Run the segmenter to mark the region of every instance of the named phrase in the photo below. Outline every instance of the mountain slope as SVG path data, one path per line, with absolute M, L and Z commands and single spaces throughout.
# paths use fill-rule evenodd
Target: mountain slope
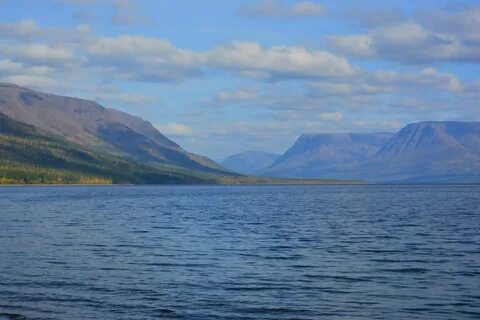
M 409 124 L 394 135 L 390 134 L 328 134 L 302 135 L 292 147 L 270 167 L 265 170 L 265 174 L 272 176 L 278 176 L 302 178 L 319 178 L 326 177 L 340 179 L 356 179 L 374 182 L 425 183 L 480 183 L 480 122 L 460 122 L 446 121 L 444 122 L 424 122 Z
M 63 139 L 47 135 L 39 131 L 33 126 L 16 121 L 0 113 L 0 184 L 9 183 L 13 184 L 26 183 L 30 184 L 39 183 L 71 183 L 94 184 L 102 183 L 106 184 L 113 183 L 152 183 L 156 184 L 165 183 L 213 183 L 216 177 L 170 166 L 161 166 L 151 167 L 139 164 L 131 160 L 108 153 L 99 153 Z
M 363 176 L 368 175 L 379 181 L 444 182 L 480 182 L 480 122 L 459 122 L 447 121 L 445 122 L 423 122 L 410 124 L 403 128 L 375 155 L 361 169 Z
M 363 134 L 351 133 L 334 133 L 332 134 L 307 134 L 301 135 L 294 145 L 282 156 L 273 163 L 269 168 L 265 169 L 263 173 L 272 176 L 299 177 L 319 177 L 326 176 L 333 177 L 342 176 L 344 172 L 358 165 L 373 156 L 393 135 L 389 133 L 367 133 Z
M 223 167 L 239 173 L 252 174 L 257 173 L 265 169 L 274 163 L 280 156 L 279 154 L 270 153 L 259 151 L 248 151 L 232 155 L 227 158 L 221 163 Z
M 59 136 L 71 142 L 100 151 L 106 150 L 120 155 L 127 156 L 145 164 L 156 164 L 160 163 L 181 166 L 189 169 L 207 172 L 222 172 L 223 170 L 220 166 L 207 158 L 189 153 L 174 142 L 164 136 L 154 128 L 152 124 L 137 117 L 112 109 L 105 108 L 95 102 L 87 100 L 48 94 L 8 84 L 0 84 L 0 112 L 11 118 L 21 122 L 35 126 L 38 130 Z

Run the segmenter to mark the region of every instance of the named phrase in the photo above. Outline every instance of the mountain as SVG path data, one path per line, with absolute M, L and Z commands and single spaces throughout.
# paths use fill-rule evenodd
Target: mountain
M 461 122 L 446 121 L 442 122 L 423 122 L 410 124 L 403 128 L 362 167 L 361 171 L 364 176 L 369 175 L 375 180 L 384 181 L 419 182 L 480 182 L 480 122 Z
M 259 172 L 263 170 L 272 165 L 274 161 L 281 156 L 278 154 L 270 153 L 259 151 L 246 151 L 241 153 L 235 154 L 230 156 L 220 163 L 222 166 L 233 171 L 246 174 L 254 174 Z
M 106 108 L 93 101 L 44 93 L 10 84 L 0 84 L 0 113 L 14 120 L 34 126 L 39 132 L 46 133 L 99 152 L 105 151 L 131 158 L 140 163 L 147 165 L 167 164 L 204 172 L 218 173 L 225 172 L 219 165 L 207 158 L 187 152 L 174 142 L 170 140 L 154 128 L 152 124 L 140 118 L 117 110 Z
M 422 122 L 409 124 L 398 132 L 394 134 L 379 133 L 367 134 L 316 134 L 302 135 L 292 147 L 270 167 L 265 170 L 264 174 L 271 176 L 314 178 L 326 177 L 340 179 L 356 179 L 374 182 L 417 183 L 480 183 L 480 122 L 463 122 L 445 121 L 443 122 Z
M 165 165 L 148 166 L 140 164 L 130 159 L 106 152 L 96 152 L 81 145 L 71 142 L 59 137 L 46 134 L 38 130 L 34 126 L 16 121 L 0 113 L 0 184 L 38 184 L 63 183 L 68 184 L 75 183 L 90 184 L 133 183 L 137 184 L 184 183 L 212 183 L 216 181 L 216 175 L 197 172 L 173 166 Z
M 329 184 L 362 183 L 358 181 L 343 181 L 328 179 L 285 179 L 244 176 L 230 172 L 214 173 L 205 173 L 167 164 L 144 165 L 132 159 L 106 151 L 100 152 L 57 136 L 41 131 L 31 125 L 20 122 L 0 113 L 0 184 L 133 184 L 299 184 Z
M 348 176 L 351 170 L 374 155 L 384 145 L 390 140 L 393 134 L 387 133 L 333 133 L 331 134 L 303 134 L 287 152 L 276 160 L 272 165 L 263 171 L 264 174 L 271 176 L 294 177 L 327 177 Z

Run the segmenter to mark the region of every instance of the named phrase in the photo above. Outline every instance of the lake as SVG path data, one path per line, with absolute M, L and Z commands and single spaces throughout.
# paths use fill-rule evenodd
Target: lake
M 18 319 L 179 319 L 475 319 L 480 318 L 480 186 L 116 186 L 100 187 L 0 187 L 0 315 L 13 314 Z

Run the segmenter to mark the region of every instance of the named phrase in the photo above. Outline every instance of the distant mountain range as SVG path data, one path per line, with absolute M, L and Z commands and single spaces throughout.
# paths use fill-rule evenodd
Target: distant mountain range
M 363 176 L 369 175 L 374 179 L 380 181 L 425 182 L 448 182 L 480 183 L 480 122 L 458 122 L 446 121 L 444 122 L 423 122 L 410 124 L 402 129 L 366 163 L 360 168 Z
M 307 134 L 301 135 L 294 145 L 283 155 L 276 160 L 272 165 L 263 171 L 263 174 L 271 176 L 307 177 L 324 176 L 334 176 L 339 175 L 350 168 L 354 168 L 371 157 L 384 145 L 392 138 L 393 134 L 387 133 L 356 134 L 354 133 L 334 133 L 332 134 Z
M 110 184 L 114 183 L 131 184 L 304 184 L 360 183 L 358 181 L 344 181 L 317 179 L 281 179 L 265 177 L 246 176 L 224 168 L 208 158 L 188 152 L 156 130 L 151 123 L 142 119 L 114 109 L 105 108 L 93 101 L 44 93 L 10 84 L 0 84 L 0 184 Z
M 292 147 L 269 167 L 261 173 L 268 176 L 311 178 L 327 176 L 331 178 L 342 179 L 361 179 L 376 182 L 448 183 L 453 182 L 480 183 L 480 122 L 424 122 L 409 124 L 396 134 L 384 133 L 357 134 L 351 133 L 327 134 L 310 134 L 302 135 Z
M 290 149 L 282 155 L 258 151 L 248 151 L 228 157 L 220 165 L 205 157 L 188 152 L 162 134 L 147 121 L 117 110 L 105 108 L 93 101 L 44 93 L 10 84 L 0 84 L 0 183 L 215 183 L 222 181 L 229 183 L 335 183 L 339 181 L 304 181 L 300 179 L 338 179 L 356 181 L 418 183 L 480 183 L 480 122 L 423 122 L 410 124 L 396 133 L 353 133 L 303 134 Z M 293 178 L 301 180 L 272 180 L 271 177 Z M 246 177 L 241 174 L 265 176 L 269 178 Z
M 261 172 L 274 163 L 280 156 L 279 154 L 271 153 L 260 151 L 247 151 L 230 156 L 221 162 L 221 165 L 226 168 L 233 171 L 245 174 L 257 174 Z

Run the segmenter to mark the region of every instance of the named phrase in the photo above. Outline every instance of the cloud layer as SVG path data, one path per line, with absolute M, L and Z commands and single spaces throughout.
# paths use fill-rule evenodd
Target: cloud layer
M 404 63 L 421 63 L 446 62 L 450 61 L 468 63 L 478 63 L 480 59 L 480 6 L 463 11 L 450 13 L 438 11 L 420 15 L 417 19 L 402 21 L 392 24 L 388 22 L 366 25 L 369 29 L 368 33 L 342 36 L 330 36 L 326 38 L 331 47 L 339 52 L 363 58 L 376 59 L 384 59 Z

